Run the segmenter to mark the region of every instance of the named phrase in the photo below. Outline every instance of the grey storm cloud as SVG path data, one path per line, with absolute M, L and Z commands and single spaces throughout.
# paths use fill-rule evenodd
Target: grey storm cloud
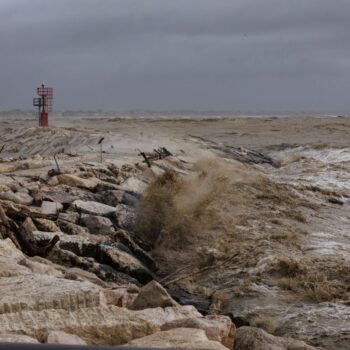
M 350 83 L 350 1 L 343 0 L 147 0 L 0 0 L 0 109 L 21 108 L 29 110 L 36 86 L 43 80 L 55 89 L 55 109 L 90 109 L 121 110 L 138 109 L 161 110 L 214 110 L 262 112 L 286 111 L 297 112 L 345 113 L 350 110 L 348 94 Z

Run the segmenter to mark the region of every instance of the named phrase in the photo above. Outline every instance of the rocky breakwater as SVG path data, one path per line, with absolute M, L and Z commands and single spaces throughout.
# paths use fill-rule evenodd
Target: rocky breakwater
M 157 265 L 148 251 L 148 244 L 134 234 L 133 229 L 137 207 L 142 191 L 154 175 L 142 165 L 117 168 L 114 164 L 79 164 L 44 176 L 16 175 L 5 171 L 0 178 L 1 237 L 0 242 L 0 342 L 30 342 L 82 344 L 96 344 L 173 347 L 191 349 L 232 349 L 235 327 L 229 317 L 221 315 L 204 316 L 192 305 L 182 305 L 174 300 L 157 280 Z M 161 167 L 174 167 L 182 162 L 176 159 L 158 162 Z
M 7 172 L 0 177 L 1 234 L 0 247 L 0 342 L 41 342 L 46 343 L 130 345 L 136 347 L 173 347 L 181 349 L 233 349 L 240 350 L 269 349 L 288 350 L 313 348 L 302 342 L 287 338 L 275 337 L 257 328 L 244 326 L 248 323 L 238 317 L 220 315 L 209 309 L 209 301 L 195 297 L 178 288 L 184 284 L 170 283 L 172 272 L 165 277 L 161 269 L 162 259 L 150 249 L 159 242 L 138 234 L 135 225 L 139 225 L 138 204 L 145 188 L 151 183 L 168 179 L 170 173 L 185 175 L 193 170 L 191 162 L 174 157 L 154 161 L 150 170 L 142 164 L 126 165 L 119 168 L 113 164 L 84 163 L 61 169 L 38 177 L 22 176 Z M 151 221 L 157 223 L 157 218 L 152 216 L 146 220 Z M 200 272 L 205 270 L 210 261 L 206 261 Z M 175 274 L 179 272 L 178 266 L 172 266 Z M 163 285 L 173 287 L 166 290 Z

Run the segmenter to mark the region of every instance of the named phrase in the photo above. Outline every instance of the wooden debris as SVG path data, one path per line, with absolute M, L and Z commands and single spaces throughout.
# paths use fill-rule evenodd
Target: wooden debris
M 148 165 L 149 168 L 151 168 L 151 161 L 157 160 L 159 159 L 163 159 L 169 156 L 172 156 L 172 153 L 168 151 L 165 147 L 159 147 L 156 149 L 153 150 L 155 151 L 146 153 L 146 152 L 139 151 L 139 155 L 143 157 L 144 158 L 144 162 Z
M 173 280 L 168 281 L 168 276 L 166 279 L 167 281 L 162 283 L 164 287 L 172 284 L 181 280 L 187 279 L 189 278 L 197 275 L 210 270 L 215 270 L 224 268 L 225 266 L 233 261 L 233 259 L 239 255 L 239 253 L 236 253 L 231 256 L 223 261 L 223 262 L 204 267 L 197 270 L 197 269 L 177 278 L 171 279 Z M 185 268 L 178 271 L 176 272 L 181 272 L 185 269 L 189 267 L 187 265 Z M 164 278 L 163 281 L 165 280 Z
M 48 242 L 43 243 L 37 242 L 32 232 L 28 230 L 24 227 L 22 223 L 18 224 L 7 216 L 2 206 L 0 204 L 0 217 L 2 225 L 5 227 L 7 235 L 12 241 L 18 249 L 29 256 L 40 256 L 44 257 L 47 256 L 59 240 L 59 236 L 56 235 Z
M 141 155 L 144 159 L 144 160 L 149 168 L 151 168 L 151 166 L 150 162 L 147 157 L 145 153 L 143 152 L 140 153 Z

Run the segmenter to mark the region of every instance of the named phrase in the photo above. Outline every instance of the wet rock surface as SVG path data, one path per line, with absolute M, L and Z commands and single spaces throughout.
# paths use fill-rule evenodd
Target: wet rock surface
M 77 335 L 69 334 L 65 332 L 61 331 L 49 331 L 44 335 L 43 339 L 42 339 L 44 343 L 51 344 L 61 344 L 80 345 L 86 345 L 87 343 L 79 337 Z
M 0 334 L 0 343 L 22 343 L 20 344 L 27 343 L 39 343 L 39 341 L 31 337 L 23 335 L 11 334 Z
M 242 327 L 237 330 L 235 338 L 234 350 L 255 350 L 262 349 L 285 350 L 316 350 L 317 348 L 308 345 L 304 342 L 290 338 L 283 338 L 274 336 L 269 334 L 263 330 L 258 328 L 248 327 Z
M 19 339 L 59 344 L 99 344 L 209 349 L 268 349 L 289 350 L 314 348 L 301 341 L 271 335 L 260 329 L 245 326 L 252 320 L 258 325 L 283 336 L 287 333 L 315 344 L 323 336 L 321 331 L 311 325 L 301 331 L 292 317 L 275 327 L 259 315 L 243 313 L 251 299 L 274 292 L 278 288 L 263 274 L 268 270 L 270 275 L 282 278 L 282 272 L 293 270 L 283 261 L 278 264 L 264 255 L 277 247 L 283 239 L 288 240 L 280 231 L 295 226 L 287 235 L 293 235 L 305 224 L 303 216 L 297 211 L 299 204 L 311 211 L 307 201 L 300 201 L 300 192 L 291 194 L 281 185 L 278 189 L 257 169 L 234 163 L 234 171 L 226 172 L 219 166 L 220 176 L 215 176 L 209 171 L 218 165 L 209 161 L 209 170 L 197 164 L 195 169 L 188 159 L 175 156 L 154 160 L 150 170 L 142 163 L 117 165 L 112 162 L 72 161 L 71 156 L 63 155 L 67 161 L 59 172 L 52 168 L 52 162 L 41 159 L 0 163 L 0 203 L 9 219 L 17 225 L 19 231 L 29 243 L 44 247 L 56 237 L 59 239 L 47 254 L 28 256 L 22 253 L 10 228 L 2 221 L 0 247 L 0 340 L 15 342 Z M 229 158 L 244 163 L 276 165 L 272 159 L 258 152 L 224 146 L 214 143 L 211 147 Z M 249 206 L 263 208 L 267 204 L 268 213 L 273 212 L 276 217 L 270 226 L 260 223 L 269 214 L 256 211 L 252 217 L 238 217 Z M 220 220 L 206 208 L 214 204 L 219 192 L 228 192 L 233 190 L 219 211 Z M 341 206 L 335 195 L 327 194 L 328 203 L 345 208 L 346 202 Z M 270 298 L 262 299 L 258 310 L 268 308 L 276 293 Z M 229 189 L 223 187 L 232 173 L 239 178 Z M 293 212 L 287 213 L 280 208 L 294 200 Z M 304 324 L 315 323 L 318 316 L 301 318 Z M 232 202 L 236 209 L 230 219 L 221 213 L 230 211 Z M 159 187 L 151 200 L 149 188 L 154 189 L 154 183 Z M 335 329 L 340 324 L 332 320 L 332 312 L 328 323 Z M 139 212 L 144 215 L 141 224 L 149 231 L 140 229 Z M 303 267 L 291 264 L 299 273 L 304 273 Z M 328 332 L 330 346 L 337 340 Z M 10 171 L 20 172 L 15 176 L 7 176 Z M 210 218 L 210 222 L 203 220 L 203 212 Z M 346 348 L 346 341 L 340 343 L 342 350 Z M 344 340 L 349 331 L 344 327 Z M 231 241 L 223 236 L 233 235 Z M 184 179 L 190 174 L 188 184 Z
M 137 296 L 131 305 L 130 308 L 134 310 L 140 310 L 149 308 L 177 306 L 178 304 L 174 301 L 163 287 L 156 281 L 152 281 L 147 284 L 141 288 Z
M 226 350 L 227 348 L 216 341 L 209 340 L 204 331 L 199 329 L 180 328 L 170 330 L 158 332 L 148 336 L 129 342 L 127 345 L 134 347 L 166 348 L 187 349 L 212 350 Z

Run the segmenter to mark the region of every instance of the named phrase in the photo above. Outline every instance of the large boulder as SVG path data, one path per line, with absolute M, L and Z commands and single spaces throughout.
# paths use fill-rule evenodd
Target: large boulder
M 0 344 L 3 343 L 22 343 L 20 344 L 27 343 L 39 343 L 39 341 L 31 337 L 25 335 L 13 334 L 0 334 Z
M 35 225 L 32 219 L 28 216 L 24 221 L 22 225 L 27 231 L 37 231 L 38 229 Z
M 80 345 L 86 345 L 87 343 L 79 337 L 77 335 L 71 334 L 61 331 L 49 331 L 47 332 L 46 332 L 43 338 L 43 342 L 49 344 L 61 344 Z
M 124 190 L 118 189 L 120 190 L 112 190 L 106 191 L 101 194 L 101 196 L 103 196 L 104 203 L 105 203 L 112 206 L 116 206 L 119 204 L 124 204 L 129 206 L 136 207 L 139 201 L 138 197 Z
M 17 165 L 14 163 L 0 163 L 0 174 L 2 173 L 6 173 L 13 172 L 17 170 Z
M 47 241 L 52 240 L 55 235 L 59 236 L 60 240 L 56 245 L 62 249 L 70 251 L 74 253 L 79 256 L 92 257 L 96 257 L 98 254 L 98 249 L 99 242 L 93 239 L 94 237 L 89 238 L 84 236 L 76 235 L 68 235 L 61 232 L 53 232 L 33 231 L 34 236 L 38 242 L 43 242 Z
M 118 271 L 123 272 L 135 278 L 142 283 L 146 283 L 152 280 L 153 276 L 150 270 L 146 267 L 135 257 L 129 253 L 127 249 L 123 250 L 119 247 L 106 245 L 107 244 L 101 244 L 99 247 L 99 255 L 98 260 L 102 263 L 107 264 L 111 266 Z
M 33 274 L 3 278 L 0 279 L 0 288 L 1 292 L 0 305 L 0 314 L 19 312 L 28 310 L 63 309 L 70 310 L 74 310 L 78 308 L 90 306 L 98 306 L 104 303 L 105 300 L 100 288 L 93 284 L 85 281 L 81 282 L 57 278 L 53 276 L 45 275 Z
M 134 193 L 138 194 L 142 194 L 146 188 L 147 187 L 147 183 L 135 177 L 129 177 L 120 187 L 121 189 Z
M 142 287 L 138 295 L 130 307 L 132 309 L 136 310 L 140 310 L 149 308 L 177 306 L 178 304 L 171 298 L 167 292 L 157 281 L 152 281 Z
M 134 284 L 138 286 L 140 286 L 140 282 L 135 278 L 123 272 L 118 271 L 114 268 L 106 264 L 94 262 L 92 266 L 89 270 L 95 274 L 101 279 L 106 282 L 110 282 L 114 283 L 118 285 Z
M 41 231 L 56 232 L 60 231 L 59 227 L 52 221 L 47 219 L 41 218 L 36 218 L 35 221 L 36 227 Z
M 63 209 L 63 208 L 62 204 L 58 202 L 42 201 L 41 208 L 41 213 L 47 215 L 54 215 L 56 214 Z
M 30 269 L 26 267 L 19 264 L 19 261 L 25 259 L 24 254 L 19 250 L 16 247 L 11 240 L 8 238 L 4 240 L 0 240 L 0 282 L 2 277 L 7 277 L 23 275 L 27 275 L 31 274 Z
M 100 180 L 96 178 L 82 178 L 72 174 L 62 174 L 57 176 L 59 183 L 73 187 L 78 187 L 87 189 L 91 190 L 95 189 L 98 184 L 99 184 Z
M 49 308 L 45 310 L 37 311 L 30 311 L 14 312 L 10 314 L 0 314 L 0 328 L 2 333 L 19 333 L 38 338 L 43 336 L 45 332 L 53 330 L 62 331 L 76 335 L 82 338 L 85 342 L 93 344 L 100 344 L 117 345 L 124 344 L 136 338 L 141 338 L 153 333 L 160 331 L 161 326 L 165 323 L 174 320 L 187 317 L 196 317 L 200 315 L 193 307 L 162 308 L 133 311 L 115 306 L 111 305 L 106 306 L 90 307 L 87 305 L 84 307 L 79 307 L 72 310 L 64 309 L 55 309 Z M 216 349 L 223 349 L 219 347 Z
M 77 200 L 72 203 L 72 206 L 74 209 L 83 213 L 99 216 L 110 216 L 114 214 L 116 209 L 114 207 L 110 206 L 97 202 L 91 201 L 87 201 Z
M 125 230 L 119 229 L 113 236 L 114 240 L 121 243 L 127 247 L 132 253 L 132 254 L 136 257 L 151 270 L 155 270 L 156 266 L 155 262 L 148 252 L 147 252 L 138 245 L 134 240 L 130 233 Z
M 0 191 L 0 199 L 5 200 L 11 201 L 17 204 L 25 205 L 29 205 L 33 202 L 33 198 L 28 194 L 24 192 L 18 192 L 14 193 L 13 191 L 9 190 L 7 191 Z
M 57 224 L 61 231 L 65 233 L 70 235 L 87 236 L 90 234 L 88 229 L 84 227 L 78 225 L 69 221 L 58 219 L 57 222 Z
M 29 159 L 31 160 L 27 160 L 20 163 L 19 166 L 22 169 L 37 169 L 46 167 L 50 165 L 52 163 L 49 161 L 39 160 L 33 159 Z
M 130 341 L 127 345 L 134 347 L 161 348 L 187 349 L 206 350 L 228 350 L 223 345 L 216 341 L 209 340 L 204 331 L 200 329 L 180 328 L 170 330 L 158 332 L 142 338 Z
M 188 318 L 172 321 L 165 324 L 161 327 L 161 330 L 168 330 L 176 328 L 191 328 L 200 329 L 204 330 L 208 338 L 208 339 L 220 342 L 222 344 L 231 350 L 233 346 L 233 340 L 235 333 L 236 329 L 234 325 L 228 317 L 219 315 L 211 315 L 206 317 L 196 318 Z
M 103 292 L 106 299 L 107 304 L 115 305 L 121 307 L 125 307 L 130 308 L 136 297 L 137 297 L 138 287 L 134 285 L 130 285 L 133 287 L 128 287 L 128 286 L 111 289 L 104 289 Z
M 241 327 L 237 329 L 236 334 L 234 341 L 234 350 L 297 350 L 316 350 L 316 348 L 308 345 L 304 342 L 290 338 L 277 337 L 267 333 L 263 329 L 251 327 Z
M 57 265 L 46 259 L 38 256 L 34 256 L 36 257 L 27 257 L 23 259 L 18 262 L 19 265 L 27 267 L 31 272 L 33 274 L 49 275 L 60 278 L 63 278 L 64 276 L 63 272 L 65 268 L 59 265 Z
M 42 185 L 38 193 L 40 197 L 41 196 L 43 200 L 47 200 L 57 202 L 64 204 L 69 204 L 78 199 L 83 200 L 95 200 L 95 194 L 84 188 L 72 187 L 65 185 L 58 185 L 54 187 Z
M 193 306 L 199 311 L 203 314 L 208 314 L 208 309 L 210 304 L 210 300 L 197 296 L 193 294 L 190 294 L 181 289 L 167 288 L 168 293 L 170 294 L 173 299 L 182 305 L 191 305 Z
M 58 220 L 63 221 L 67 221 L 71 223 L 76 224 L 78 221 L 79 217 L 79 213 L 77 213 L 73 211 L 65 211 L 67 212 L 62 213 L 64 212 L 59 213 L 58 218 Z
M 118 204 L 115 209 L 115 214 L 114 214 L 117 221 L 119 227 L 126 230 L 131 231 L 133 230 L 134 224 L 136 217 L 136 213 L 134 209 L 124 204 Z
M 84 214 L 86 215 L 82 215 L 81 221 L 83 225 L 87 227 L 91 234 L 100 234 L 111 235 L 115 233 L 115 228 L 114 230 L 113 224 L 110 219 L 105 217 L 92 215 Z
M 64 277 L 64 278 L 74 280 L 84 281 L 88 281 L 99 286 L 104 288 L 108 287 L 108 283 L 105 282 L 98 277 L 94 273 L 81 269 L 77 267 L 73 267 L 65 270 Z
M 0 278 L 5 277 L 9 277 L 23 275 L 27 275 L 31 274 L 31 270 L 28 268 L 24 266 L 22 266 L 17 262 L 8 258 L 0 256 Z

